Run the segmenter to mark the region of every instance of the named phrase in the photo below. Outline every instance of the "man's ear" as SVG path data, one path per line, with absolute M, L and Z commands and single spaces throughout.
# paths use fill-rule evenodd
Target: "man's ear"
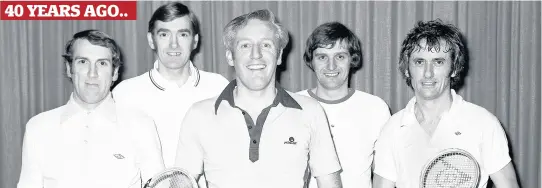
M 113 71 L 112 80 L 113 82 L 117 81 L 118 77 L 118 72 L 120 67 L 116 67 L 116 69 L 115 67 Z
M 148 43 L 151 49 L 155 50 L 155 48 L 154 41 L 152 37 L 152 33 L 150 31 L 149 33 L 148 31 L 147 36 Z
M 199 43 L 199 34 L 197 34 L 194 36 L 193 49 L 193 50 L 196 49 Z
M 408 79 L 410 76 L 409 71 L 407 70 L 405 70 L 404 74 Z
M 233 55 L 231 51 L 229 50 L 226 51 L 226 56 L 228 63 L 230 66 L 234 66 Z
M 69 62 L 66 61 L 65 63 L 66 69 L 66 73 L 69 78 L 72 78 L 72 74 L 71 67 L 69 63 Z
M 282 61 L 282 59 L 283 49 L 281 49 L 277 57 L 278 58 L 277 61 L 277 65 L 281 65 Z

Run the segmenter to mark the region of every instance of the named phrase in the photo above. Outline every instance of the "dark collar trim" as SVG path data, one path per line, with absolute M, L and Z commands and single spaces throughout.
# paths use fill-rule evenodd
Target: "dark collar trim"
M 275 106 L 279 103 L 286 107 L 302 110 L 302 108 L 297 101 L 290 96 L 287 91 L 282 88 L 278 82 L 276 82 L 275 86 L 277 90 L 277 94 L 274 100 L 272 105 Z M 229 83 L 218 97 L 216 101 L 214 106 L 215 110 L 215 115 L 217 114 L 218 108 L 222 101 L 226 100 L 229 104 L 230 106 L 235 107 L 233 96 L 234 89 L 236 88 L 237 84 L 236 80 L 234 79 Z
M 150 80 L 154 86 L 160 90 L 164 91 L 166 89 L 157 84 L 152 75 L 152 71 L 153 70 L 149 71 L 148 75 L 149 75 Z
M 154 86 L 160 90 L 164 91 L 165 89 L 165 88 L 159 85 L 154 79 L 152 75 L 152 68 L 150 72 L 149 70 L 148 76 L 149 75 L 150 80 Z M 197 87 L 199 84 L 200 78 L 200 74 L 199 69 L 198 69 L 195 67 L 190 67 L 192 68 L 196 69 L 195 70 L 196 81 L 194 83 L 194 87 Z
M 338 104 L 343 102 L 349 99 L 355 93 L 355 89 L 351 88 L 348 89 L 348 94 L 344 97 L 340 99 L 334 100 L 328 100 L 321 98 L 318 96 L 311 90 L 313 89 L 308 89 L 307 91 L 309 95 L 310 96 L 320 102 L 328 104 Z

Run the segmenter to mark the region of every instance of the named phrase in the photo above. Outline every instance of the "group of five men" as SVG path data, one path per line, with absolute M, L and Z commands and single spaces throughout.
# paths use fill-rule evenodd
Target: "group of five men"
M 283 50 L 289 42 L 288 33 L 269 10 L 259 10 L 234 18 L 222 30 L 228 65 L 235 67 L 235 79 L 230 82 L 219 74 L 198 70 L 191 61 L 192 51 L 198 47 L 200 37 L 199 24 L 194 14 L 184 4 L 172 2 L 158 8 L 150 19 L 147 37 L 149 46 L 155 53 L 156 60 L 152 69 L 139 76 L 122 81 L 111 93 L 110 88 L 118 78 L 118 71 L 122 63 L 119 47 L 113 39 L 101 31 L 88 30 L 77 33 L 66 45 L 65 62 L 67 75 L 73 83 L 74 89 L 66 105 L 37 115 L 28 121 L 24 138 L 22 165 L 18 188 L 129 187 L 142 187 L 145 181 L 167 168 L 176 167 L 183 168 L 199 181 L 200 187 L 218 188 L 257 187 L 299 188 L 304 187 L 418 187 L 421 168 L 438 151 L 452 147 L 463 148 L 472 154 L 482 167 L 482 180 L 479 187 L 485 187 L 489 176 L 498 187 L 518 187 L 515 172 L 509 156 L 506 136 L 496 117 L 483 108 L 463 100 L 452 88 L 458 83 L 466 62 L 467 51 L 457 28 L 437 21 L 421 22 L 409 33 L 403 43 L 399 63 L 401 73 L 415 94 L 406 108 L 391 116 L 388 106 L 381 98 L 349 87 L 349 77 L 360 65 L 362 59 L 361 42 L 347 27 L 337 22 L 325 23 L 317 27 L 307 39 L 304 59 L 307 66 L 314 71 L 318 82 L 315 88 L 293 93 L 282 88 L 275 78 L 277 66 L 281 64 Z

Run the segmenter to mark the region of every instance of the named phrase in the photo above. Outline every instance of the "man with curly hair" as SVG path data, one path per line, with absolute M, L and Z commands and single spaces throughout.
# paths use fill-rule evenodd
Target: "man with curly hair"
M 507 139 L 504 131 L 498 119 L 484 108 L 464 100 L 455 90 L 460 82 L 467 63 L 467 50 L 460 32 L 455 26 L 443 23 L 439 19 L 434 21 L 420 22 L 412 29 L 403 42 L 400 56 L 399 69 L 408 84 L 414 91 L 415 96 L 411 99 L 404 109 L 393 115 L 383 128 L 375 147 L 374 187 L 381 188 L 405 187 L 410 188 L 420 187 L 420 176 L 426 163 L 440 152 L 450 148 L 460 148 L 471 154 L 480 165 L 481 173 L 478 188 L 486 188 L 489 177 L 497 187 L 518 187 L 515 171 L 509 155 Z

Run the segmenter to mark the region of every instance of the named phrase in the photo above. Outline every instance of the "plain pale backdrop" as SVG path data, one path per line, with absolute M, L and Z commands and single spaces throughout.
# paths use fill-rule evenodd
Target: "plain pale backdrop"
M 194 60 L 196 66 L 204 70 L 219 73 L 231 80 L 235 72 L 226 64 L 222 39 L 222 28 L 234 17 L 254 10 L 267 8 L 274 12 L 290 33 L 291 40 L 280 75 L 280 82 L 287 89 L 294 92 L 316 86 L 316 80 L 310 69 L 305 66 L 302 59 L 305 41 L 314 28 L 325 22 L 338 20 L 350 28 L 362 40 L 363 54 L 363 66 L 352 78 L 351 87 L 379 96 L 388 103 L 393 114 L 403 108 L 413 95 L 398 72 L 398 58 L 401 41 L 418 20 L 429 20 L 438 18 L 458 26 L 466 37 L 470 54 L 469 70 L 464 86 L 459 92 L 465 99 L 487 109 L 499 118 L 508 136 L 514 163 L 522 186 L 528 188 L 540 187 L 541 122 L 540 118 L 541 22 L 541 3 L 537 1 L 531 2 L 451 2 L 437 1 L 413 2 L 387 1 L 383 2 L 361 1 L 336 2 L 314 1 L 267 1 L 253 2 L 237 1 L 233 2 L 187 1 L 186 5 L 194 11 L 201 23 L 201 41 L 199 51 Z M 122 47 L 125 57 L 124 79 L 139 75 L 151 69 L 154 58 L 146 40 L 147 22 L 153 11 L 164 2 L 138 2 L 137 21 L 0 21 L 0 107 L 0 188 L 14 188 L 20 174 L 21 148 L 26 123 L 32 116 L 65 104 L 73 88 L 67 78 L 61 56 L 65 44 L 74 33 L 86 29 L 100 29 L 111 35 Z

